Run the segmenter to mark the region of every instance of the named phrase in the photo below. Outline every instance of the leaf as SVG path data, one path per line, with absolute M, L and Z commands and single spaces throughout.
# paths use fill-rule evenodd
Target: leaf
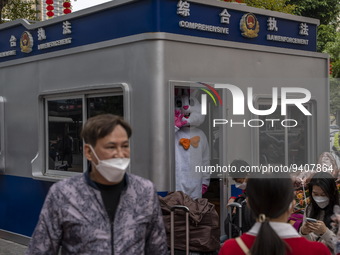
M 6 2 L 7 3 L 3 5 L 4 7 L 1 11 L 1 23 L 10 21 L 18 19 L 23 19 L 34 20 L 34 21 L 38 20 L 38 16 L 37 14 L 41 12 L 33 8 L 38 4 L 37 0 L 26 1 L 24 2 L 20 0 L 5 0 L 7 1 L 0 0 L 0 6 L 1 8 L 1 3 L 5 3 Z

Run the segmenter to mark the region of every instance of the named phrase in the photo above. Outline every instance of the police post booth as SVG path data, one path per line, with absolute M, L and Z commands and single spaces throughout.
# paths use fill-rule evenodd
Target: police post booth
M 79 132 L 84 122 L 91 116 L 106 112 L 123 115 L 132 125 L 130 172 L 152 180 L 161 195 L 175 190 L 174 122 L 175 90 L 179 88 L 199 89 L 198 100 L 204 99 L 205 121 L 199 128 L 207 135 L 210 150 L 210 186 L 206 196 L 215 204 L 223 222 L 226 212 L 226 203 L 234 188 L 224 171 L 215 171 L 228 166 L 233 159 L 245 159 L 251 166 L 268 165 L 296 168 L 316 162 L 318 155 L 329 148 L 329 116 L 328 56 L 316 52 L 317 20 L 254 8 L 243 5 L 212 0 L 116 0 L 87 9 L 45 21 L 30 24 L 23 19 L 1 24 L 0 29 L 0 203 L 0 236 L 26 245 L 35 227 L 42 204 L 50 186 L 56 181 L 86 171 L 87 163 L 83 154 Z

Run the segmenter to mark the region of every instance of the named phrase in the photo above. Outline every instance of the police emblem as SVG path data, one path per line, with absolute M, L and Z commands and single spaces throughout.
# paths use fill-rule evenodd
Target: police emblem
M 243 15 L 240 22 L 240 30 L 242 31 L 242 35 L 245 37 L 250 38 L 255 38 L 259 35 L 258 34 L 260 28 L 259 23 L 255 15 L 251 13 L 246 13 L 248 14 Z
M 20 39 L 20 44 L 21 52 L 28 53 L 30 53 L 32 51 L 33 43 L 33 38 L 29 31 L 25 31 L 22 35 Z

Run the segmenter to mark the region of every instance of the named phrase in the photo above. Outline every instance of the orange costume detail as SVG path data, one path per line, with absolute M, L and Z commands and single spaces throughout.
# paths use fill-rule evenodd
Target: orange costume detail
M 190 146 L 191 145 L 196 148 L 198 147 L 200 140 L 200 136 L 195 136 L 189 139 L 185 138 L 181 138 L 179 141 L 179 144 L 182 145 L 185 150 L 188 150 Z

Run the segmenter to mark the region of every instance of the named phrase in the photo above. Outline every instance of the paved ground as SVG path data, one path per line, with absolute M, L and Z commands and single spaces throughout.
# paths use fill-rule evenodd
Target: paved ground
M 13 242 L 2 239 L 0 239 L 0 255 L 23 255 L 25 252 L 27 247 L 23 245 L 18 244 Z

